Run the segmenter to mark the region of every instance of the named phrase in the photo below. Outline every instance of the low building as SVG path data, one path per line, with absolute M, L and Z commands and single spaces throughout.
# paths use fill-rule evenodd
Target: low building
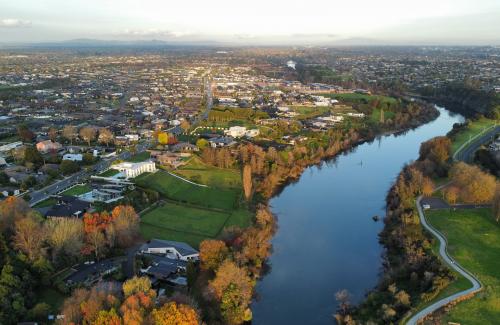
M 47 140 L 39 142 L 36 145 L 36 147 L 39 152 L 46 153 L 52 151 L 57 151 L 61 149 L 62 147 L 62 145 L 60 143 L 51 141 L 52 140 Z
M 213 148 L 221 147 L 230 146 L 236 143 L 232 137 L 212 137 L 214 138 L 210 138 L 208 141 Z
M 78 162 L 83 160 L 83 155 L 81 154 L 64 154 L 62 160 L 77 161 L 79 161 Z
M 142 162 L 135 163 L 129 162 L 123 162 L 118 164 L 111 167 L 118 170 L 124 174 L 126 178 L 133 178 L 138 176 L 145 172 L 149 172 L 153 173 L 157 170 L 154 161 L 146 161 Z
M 195 260 L 199 260 L 199 252 L 186 243 L 181 242 L 164 240 L 157 239 L 153 239 L 141 246 L 140 251 L 142 253 L 152 254 L 163 255 L 171 259 L 184 261 Z
M 0 152 L 8 152 L 19 147 L 23 146 L 23 143 L 20 141 L 16 141 L 18 142 L 13 142 L 8 144 L 2 145 L 0 147 Z
M 57 197 L 57 203 L 48 210 L 45 214 L 45 218 L 81 218 L 85 213 L 89 211 L 91 206 L 89 202 L 83 201 L 75 197 L 63 195 Z

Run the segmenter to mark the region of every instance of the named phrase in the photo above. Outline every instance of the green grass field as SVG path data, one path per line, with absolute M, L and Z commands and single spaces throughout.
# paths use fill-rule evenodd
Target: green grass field
M 145 173 L 134 179 L 139 186 L 152 189 L 160 193 L 166 197 L 180 202 L 184 202 L 204 207 L 221 209 L 226 210 L 233 210 L 240 195 L 240 190 L 232 190 L 197 186 L 184 181 L 173 176 L 161 170 L 153 174 Z
M 444 317 L 443 324 L 450 322 L 457 322 L 463 324 L 497 324 L 500 319 L 500 225 L 493 220 L 490 209 L 476 209 L 474 210 L 459 210 L 451 212 L 447 210 L 436 210 L 427 212 L 427 217 L 430 223 L 443 233 L 447 237 L 449 244 L 449 252 L 460 264 L 478 277 L 486 288 L 472 299 L 459 303 Z M 464 283 L 455 284 L 451 289 L 457 289 L 457 287 L 464 287 Z
M 105 177 L 110 177 L 115 175 L 119 173 L 119 171 L 115 169 L 108 169 L 108 170 L 98 175 L 98 176 Z
M 146 151 L 139 153 L 134 155 L 129 159 L 126 161 L 133 162 L 140 162 L 148 160 L 150 157 L 150 153 Z
M 485 129 L 495 124 L 494 120 L 487 119 L 482 117 L 481 119 L 469 122 L 469 125 L 467 129 L 454 135 L 452 139 L 452 152 L 455 153 L 457 149 L 472 137 L 478 134 Z
M 327 107 L 319 107 L 313 106 L 315 107 L 305 106 L 290 106 L 289 108 L 293 111 L 299 114 L 301 114 L 295 118 L 301 120 L 313 118 L 323 115 L 329 112 L 331 108 Z
M 83 185 L 77 185 L 61 193 L 64 195 L 75 196 L 76 196 L 92 191 L 92 188 L 87 184 Z
M 48 207 L 52 206 L 56 204 L 56 199 L 52 198 L 47 198 L 49 199 L 46 199 L 37 203 L 37 204 L 32 207 L 34 208 L 41 208 Z
M 374 122 L 380 122 L 380 120 L 381 110 L 377 108 L 375 109 L 374 109 L 370 117 Z M 384 110 L 384 120 L 387 121 L 388 119 L 392 119 L 395 115 L 395 113 L 391 111 Z
M 381 104 L 386 103 L 393 104 L 397 102 L 397 98 L 387 96 L 379 95 L 372 95 L 356 93 L 342 93 L 340 94 L 324 94 L 323 96 L 337 99 L 341 101 L 357 103 L 361 102 L 362 103 L 367 103 L 374 99 L 378 99 L 381 103 Z
M 249 212 L 245 210 L 238 210 L 231 212 L 223 212 L 197 208 L 180 204 L 166 203 L 166 204 L 145 213 L 141 218 L 141 233 L 144 238 L 148 239 L 155 238 L 173 240 L 186 242 L 195 247 L 197 247 L 202 240 L 209 238 L 216 238 L 226 226 L 237 226 L 244 228 L 249 226 L 253 215 Z
M 234 169 L 224 169 L 206 165 L 198 156 L 192 156 L 192 157 L 187 164 L 174 171 L 174 173 L 194 182 L 207 185 L 211 187 L 241 189 L 241 171 Z

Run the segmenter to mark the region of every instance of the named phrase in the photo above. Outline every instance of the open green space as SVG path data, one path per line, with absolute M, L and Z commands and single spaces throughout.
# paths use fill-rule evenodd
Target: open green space
M 484 290 L 471 299 L 458 303 L 444 318 L 443 323 L 456 322 L 463 324 L 496 324 L 500 318 L 500 260 L 499 256 L 500 248 L 500 225 L 494 221 L 490 209 L 473 209 L 469 210 L 435 210 L 426 212 L 428 220 L 433 226 L 444 234 L 448 240 L 448 251 L 462 266 L 477 276 L 485 286 Z M 454 283 L 450 290 L 460 291 L 457 289 L 468 287 L 459 279 L 462 283 Z
M 209 238 L 216 238 L 225 227 L 236 226 L 244 228 L 250 225 L 253 216 L 248 210 L 238 210 L 230 212 L 223 212 L 198 208 L 179 204 L 167 203 L 147 212 L 141 217 L 141 233 L 144 238 L 148 239 L 155 238 L 182 241 L 197 247 L 202 240 Z
M 190 183 L 171 175 L 161 170 L 155 173 L 145 173 L 136 178 L 135 181 L 139 186 L 152 189 L 166 197 L 173 200 L 197 205 L 202 207 L 215 208 L 226 210 L 232 210 L 235 206 L 241 191 L 234 189 L 224 189 L 198 186 Z
M 337 99 L 341 101 L 356 103 L 368 103 L 374 99 L 378 99 L 381 104 L 394 104 L 397 102 L 397 98 L 381 95 L 373 95 L 358 93 L 341 93 L 339 94 L 323 94 L 322 96 L 333 98 Z
M 208 185 L 209 187 L 225 188 L 241 189 L 241 174 L 239 170 L 233 169 L 224 169 L 210 166 L 202 162 L 198 156 L 192 156 L 192 157 L 187 164 L 175 170 L 174 173 L 179 175 L 196 183 Z
M 39 202 L 32 207 L 35 208 L 43 208 L 52 206 L 56 204 L 56 200 L 53 198 L 49 198 Z
M 109 169 L 104 172 L 98 175 L 98 176 L 105 177 L 111 177 L 119 173 L 119 171 L 115 169 Z
M 485 118 L 481 118 L 481 119 L 470 121 L 467 128 L 463 130 L 452 136 L 452 150 L 454 154 L 457 150 L 461 146 L 471 138 L 475 136 L 483 131 L 487 128 L 495 124 L 495 121 L 490 119 Z
M 138 153 L 134 155 L 129 159 L 126 161 L 133 162 L 142 162 L 148 160 L 150 157 L 150 152 L 144 151 L 145 152 Z
M 382 109 L 376 108 L 375 109 L 374 108 L 370 117 L 374 122 L 380 122 L 381 110 Z M 394 115 L 395 117 L 395 112 L 384 110 L 384 120 L 386 121 L 389 119 L 393 119 Z
M 90 192 L 93 189 L 87 184 L 83 185 L 77 185 L 61 193 L 64 195 L 72 196 L 76 196 Z
M 329 107 L 317 106 L 290 106 L 289 108 L 293 111 L 299 114 L 296 118 L 300 120 L 308 119 L 320 116 L 325 114 L 329 112 L 330 108 Z

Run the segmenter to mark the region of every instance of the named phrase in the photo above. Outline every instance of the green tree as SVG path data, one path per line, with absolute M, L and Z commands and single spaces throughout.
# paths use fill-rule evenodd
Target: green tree
M 63 160 L 60 165 L 59 168 L 62 174 L 67 175 L 73 174 L 74 173 L 80 170 L 80 166 L 76 162 L 68 160 Z

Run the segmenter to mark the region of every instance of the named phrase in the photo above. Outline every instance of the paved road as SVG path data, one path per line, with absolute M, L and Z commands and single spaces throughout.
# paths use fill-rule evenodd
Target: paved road
M 45 187 L 39 190 L 35 191 L 29 193 L 30 197 L 30 206 L 32 206 L 39 202 L 44 200 L 51 196 L 56 194 L 78 183 L 88 180 L 92 174 L 97 174 L 102 172 L 109 168 L 114 161 L 118 159 L 124 160 L 129 158 L 133 155 L 128 151 L 124 151 L 116 156 L 108 159 L 104 159 L 95 164 L 91 170 L 83 170 Z M 146 142 L 140 143 L 136 146 L 136 151 L 139 153 L 144 151 L 149 147 L 149 143 Z
M 482 289 L 483 287 L 479 279 L 477 278 L 462 267 L 447 253 L 447 241 L 444 235 L 428 223 L 423 212 L 421 200 L 422 200 L 422 196 L 418 197 L 416 202 L 421 224 L 440 241 L 439 253 L 445 263 L 451 268 L 455 270 L 470 281 L 472 283 L 472 287 L 466 290 L 462 291 L 440 300 L 427 307 L 415 314 L 407 321 L 406 325 L 413 325 L 418 324 L 420 320 L 440 308 L 450 303 L 459 298 L 476 292 Z M 436 190 L 440 189 L 446 185 L 444 185 L 437 188 Z
M 473 139 L 471 143 L 466 145 L 462 148 L 458 150 L 455 154 L 453 158 L 456 160 L 467 162 L 473 162 L 475 152 L 479 149 L 480 146 L 489 141 L 497 134 L 500 133 L 500 126 L 496 126 L 489 130 L 483 134 Z

